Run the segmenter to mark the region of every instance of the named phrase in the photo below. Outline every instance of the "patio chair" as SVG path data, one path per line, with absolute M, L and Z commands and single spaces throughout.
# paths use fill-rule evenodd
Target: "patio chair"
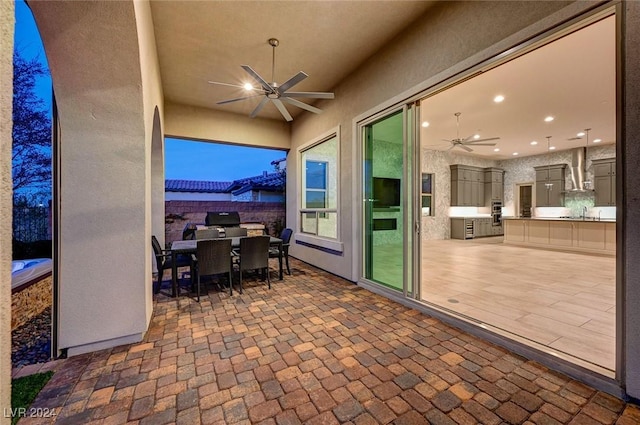
M 229 238 L 232 237 L 240 237 L 247 236 L 247 230 L 246 228 L 236 227 L 225 227 L 224 229 L 225 233 L 225 237 Z
M 239 267 L 240 293 L 243 293 L 242 278 L 243 271 L 250 270 L 261 270 L 266 273 L 266 277 L 268 284 L 268 288 L 271 289 L 269 273 L 269 250 L 270 236 L 256 236 L 254 237 L 248 237 L 240 239 Z
M 282 255 L 285 261 L 288 275 L 291 275 L 288 258 L 289 247 L 290 245 L 290 241 L 292 234 L 292 229 L 286 228 L 281 231 L 280 238 L 282 241 Z M 279 258 L 280 254 L 278 247 L 270 247 L 269 252 L 269 258 Z
M 195 230 L 195 238 L 196 240 L 209 239 L 215 239 L 219 238 L 219 233 L 217 229 L 203 229 L 199 230 Z
M 226 274 L 229 281 L 229 294 L 232 295 L 232 278 L 231 239 L 211 239 L 207 240 L 198 240 L 197 247 L 195 267 L 197 299 L 200 303 L 201 283 L 201 277 L 213 275 Z
M 160 244 L 156 237 L 152 234 L 152 245 L 156 259 L 158 279 L 154 286 L 153 290 L 155 294 L 160 292 L 164 271 L 168 269 L 171 270 L 173 266 L 171 250 L 162 249 Z M 190 256 L 184 255 L 176 255 L 176 265 L 178 268 L 183 267 L 189 267 L 190 269 L 191 276 L 193 276 L 193 263 Z

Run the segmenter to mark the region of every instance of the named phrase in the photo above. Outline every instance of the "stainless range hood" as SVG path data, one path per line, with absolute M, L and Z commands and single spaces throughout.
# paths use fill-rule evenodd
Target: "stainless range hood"
M 572 161 L 570 170 L 571 174 L 571 181 L 572 185 L 570 189 L 565 192 L 593 192 L 592 186 L 590 181 L 585 181 L 586 159 L 586 147 L 582 147 L 572 150 Z

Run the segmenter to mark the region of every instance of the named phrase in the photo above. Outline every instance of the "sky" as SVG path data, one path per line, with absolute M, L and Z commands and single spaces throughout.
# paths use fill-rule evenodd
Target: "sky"
M 286 152 L 277 150 L 253 148 L 221 144 L 172 139 L 166 138 L 165 143 L 165 179 L 174 179 L 222 181 L 229 181 L 261 174 L 263 171 L 274 172 L 274 167 L 270 161 L 286 158 Z M 27 60 L 36 57 L 48 68 L 47 61 L 38 30 L 30 10 L 23 0 L 17 0 L 15 4 L 16 23 L 15 28 L 15 46 Z M 51 103 L 51 80 L 49 76 L 38 79 L 36 91 L 50 109 Z
M 264 171 L 273 172 L 274 168 L 270 161 L 286 158 L 286 154 L 284 151 L 269 149 L 252 148 L 223 144 L 191 141 L 177 139 L 165 138 L 165 179 L 203 180 L 216 181 L 229 181 L 259 175 Z

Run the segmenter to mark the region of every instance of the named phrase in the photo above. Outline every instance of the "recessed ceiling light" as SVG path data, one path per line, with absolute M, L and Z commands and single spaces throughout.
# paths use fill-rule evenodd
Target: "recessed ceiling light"
M 475 134 L 473 137 L 473 139 L 479 139 L 480 137 L 480 135 L 479 134 Z
M 531 141 L 530 144 L 532 145 L 536 145 L 539 143 L 536 141 Z
M 586 136 L 585 135 L 585 133 L 584 132 L 580 132 L 575 136 L 580 137 Z
M 494 152 L 498 152 L 501 150 L 498 148 L 494 148 L 493 150 Z
M 429 127 L 429 125 L 430 125 L 428 121 L 424 121 L 423 123 L 422 121 L 422 127 L 425 128 Z
M 255 88 L 249 83 L 245 83 L 243 86 L 244 89 L 248 91 L 252 90 Z
M 593 143 L 600 143 L 602 140 L 598 138 L 596 139 L 595 140 L 594 138 Z
M 549 150 L 554 150 L 557 148 L 555 146 L 551 146 L 550 145 Z
M 548 116 L 544 118 L 545 123 L 546 122 L 550 122 L 554 120 L 554 117 L 552 116 Z
M 515 152 L 511 155 L 516 156 L 520 154 L 517 152 Z
M 503 95 L 496 95 L 498 96 L 494 97 L 494 102 L 497 103 L 501 103 L 505 99 Z

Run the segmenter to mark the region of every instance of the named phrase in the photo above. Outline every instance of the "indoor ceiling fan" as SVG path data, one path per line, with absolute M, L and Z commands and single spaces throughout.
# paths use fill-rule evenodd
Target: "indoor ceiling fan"
M 460 138 L 459 133 L 459 118 L 461 114 L 460 112 L 456 112 L 455 115 L 456 119 L 456 123 L 457 137 L 454 139 L 441 139 L 451 143 L 451 146 L 448 150 L 458 147 L 468 152 L 474 151 L 468 146 L 495 146 L 497 143 L 482 143 L 485 142 L 501 139 L 499 137 L 483 138 L 477 138 L 476 140 L 474 134 L 463 139 Z
M 272 82 L 269 83 L 247 64 L 241 66 L 252 78 L 260 87 L 255 87 L 249 83 L 242 86 L 240 85 L 209 81 L 208 83 L 242 88 L 253 93 L 246 96 L 216 102 L 220 105 L 241 101 L 257 97 L 262 97 L 261 101 L 249 115 L 252 119 L 256 116 L 268 102 L 272 102 L 287 122 L 294 119 L 283 104 L 286 103 L 314 113 L 321 113 L 322 110 L 302 102 L 294 98 L 323 99 L 334 99 L 334 93 L 326 92 L 292 92 L 288 90 L 309 76 L 301 70 L 288 80 L 279 85 L 275 80 L 275 49 L 279 44 L 279 40 L 271 38 L 267 41 L 272 47 Z

